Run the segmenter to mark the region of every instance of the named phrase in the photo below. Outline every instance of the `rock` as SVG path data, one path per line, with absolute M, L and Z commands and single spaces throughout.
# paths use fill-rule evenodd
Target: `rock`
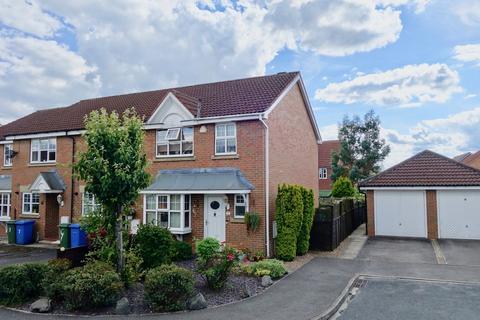
M 263 287 L 267 287 L 272 285 L 273 283 L 273 282 L 270 276 L 266 275 L 262 277 L 261 284 Z
M 198 310 L 207 308 L 208 305 L 207 304 L 205 297 L 200 293 L 198 293 L 198 294 L 188 300 L 187 304 L 187 308 L 190 310 Z
M 256 294 L 255 290 L 252 289 L 252 287 L 250 287 L 246 281 L 242 284 L 241 289 L 241 297 L 244 298 L 248 298 L 253 296 Z
M 115 309 L 115 314 L 120 315 L 125 315 L 130 313 L 130 305 L 129 300 L 125 297 L 124 297 L 117 301 Z
M 30 305 L 30 310 L 31 312 L 40 313 L 47 313 L 51 311 L 51 300 L 47 298 L 43 298 L 39 299 Z

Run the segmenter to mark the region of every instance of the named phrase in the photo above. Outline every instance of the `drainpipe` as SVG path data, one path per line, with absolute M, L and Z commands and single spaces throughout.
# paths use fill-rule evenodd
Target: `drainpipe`
M 264 125 L 265 129 L 265 140 L 264 144 L 265 150 L 265 202 L 265 207 L 266 215 L 265 213 L 266 229 L 266 252 L 267 257 L 270 257 L 270 236 L 269 223 L 270 225 L 269 216 L 269 128 L 267 124 L 262 116 L 259 117 L 260 122 Z
M 71 138 L 72 142 L 72 154 L 71 163 L 72 167 L 71 172 L 71 194 L 70 223 L 73 223 L 73 218 L 74 200 L 74 191 L 75 183 L 73 166 L 75 158 L 75 154 L 76 150 L 75 145 L 76 147 L 75 137 L 73 136 L 68 136 Z

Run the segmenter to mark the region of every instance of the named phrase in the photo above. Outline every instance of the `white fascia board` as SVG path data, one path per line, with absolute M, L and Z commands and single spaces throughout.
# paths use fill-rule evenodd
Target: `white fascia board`
M 12 144 L 12 143 L 11 139 L 10 141 L 0 141 L 0 145 Z
M 8 136 L 7 135 L 5 139 L 9 141 L 18 140 L 32 139 L 41 138 L 57 137 L 66 136 L 68 132 L 64 131 L 60 131 L 58 132 L 42 133 L 34 134 L 18 135 Z
M 365 191 L 372 190 L 480 190 L 480 186 L 441 186 L 437 187 L 433 186 L 429 186 L 427 187 L 360 187 L 360 190 L 367 190 Z
M 86 130 L 77 130 L 73 131 L 68 131 L 67 134 L 69 136 L 73 136 L 82 135 L 86 133 Z
M 0 193 L 11 193 L 11 190 L 0 190 Z
M 165 129 L 166 127 L 163 123 L 159 123 L 157 124 L 146 124 L 143 126 L 144 130 L 150 130 L 161 129 Z
M 249 113 L 251 114 L 237 115 L 221 116 L 215 117 L 197 118 L 189 120 L 185 120 L 181 122 L 187 125 L 197 125 L 213 123 L 232 122 L 251 120 L 258 120 L 260 116 L 261 117 L 264 115 L 261 113 Z
M 173 93 L 171 90 L 165 97 L 156 109 L 152 115 L 148 120 L 146 123 L 146 124 L 150 124 L 152 120 L 156 117 L 157 113 L 162 109 L 163 105 L 167 102 L 170 97 L 177 103 L 182 107 L 189 113 L 192 114 L 193 117 L 195 117 L 178 99 Z
M 166 191 L 162 190 L 156 191 L 152 191 L 148 190 L 150 191 L 141 191 L 140 194 L 242 194 L 251 193 L 251 190 L 204 190 L 206 191 L 198 190 L 184 190 Z

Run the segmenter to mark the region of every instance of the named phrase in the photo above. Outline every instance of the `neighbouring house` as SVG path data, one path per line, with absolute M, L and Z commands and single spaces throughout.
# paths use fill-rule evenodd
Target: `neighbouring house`
M 423 238 L 480 239 L 480 170 L 468 166 L 439 154 L 426 150 L 360 183 L 359 187 L 367 193 L 367 230 L 369 236 L 390 236 Z
M 457 161 L 475 168 L 480 169 L 480 151 L 478 151 L 474 153 L 469 152 L 459 155 L 453 158 L 453 159 Z
M 318 158 L 317 145 L 322 140 L 300 75 L 297 71 L 266 76 L 84 100 L 67 107 L 38 111 L 4 126 L 0 127 L 1 145 L 4 156 L 3 166 L 0 171 L 0 220 L 19 219 L 35 219 L 39 239 L 58 240 L 58 225 L 61 218 L 76 221 L 99 206 L 94 196 L 85 192 L 84 183 L 73 178 L 70 164 L 75 161 L 75 154 L 85 146 L 82 136 L 85 116 L 92 111 L 102 108 L 120 113 L 132 106 L 145 120 L 145 151 L 150 162 L 149 169 L 153 183 L 143 191 L 136 207 L 135 218 L 144 223 L 149 222 L 168 228 L 179 238 L 187 241 L 212 236 L 237 247 L 270 253 L 272 241 L 272 222 L 275 218 L 275 201 L 278 185 L 282 183 L 298 184 L 318 191 L 317 171 Z M 262 218 L 257 232 L 248 232 L 244 220 L 245 212 L 258 212 Z M 5 233 L 4 222 L 0 232 Z
M 331 177 L 332 175 L 332 152 L 340 152 L 341 144 L 339 140 L 326 140 L 318 145 L 318 167 L 319 187 L 319 191 L 320 197 L 329 197 L 331 193 L 332 181 Z

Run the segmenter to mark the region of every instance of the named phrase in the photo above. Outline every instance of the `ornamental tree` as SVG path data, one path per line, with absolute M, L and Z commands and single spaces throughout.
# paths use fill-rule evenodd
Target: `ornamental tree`
M 108 230 L 115 232 L 117 256 L 117 268 L 119 272 L 123 271 L 124 265 L 124 255 L 122 233 L 123 212 L 139 197 L 139 191 L 147 187 L 150 181 L 150 175 L 146 172 L 147 164 L 147 159 L 143 149 L 144 139 L 143 122 L 133 109 L 126 110 L 120 117 L 116 112 L 108 113 L 104 108 L 99 111 L 93 111 L 85 119 L 86 132 L 84 138 L 86 145 L 86 150 L 77 154 L 78 161 L 72 166 L 77 177 L 86 183 L 86 191 L 93 194 L 102 206 L 101 214 L 104 215 Z

